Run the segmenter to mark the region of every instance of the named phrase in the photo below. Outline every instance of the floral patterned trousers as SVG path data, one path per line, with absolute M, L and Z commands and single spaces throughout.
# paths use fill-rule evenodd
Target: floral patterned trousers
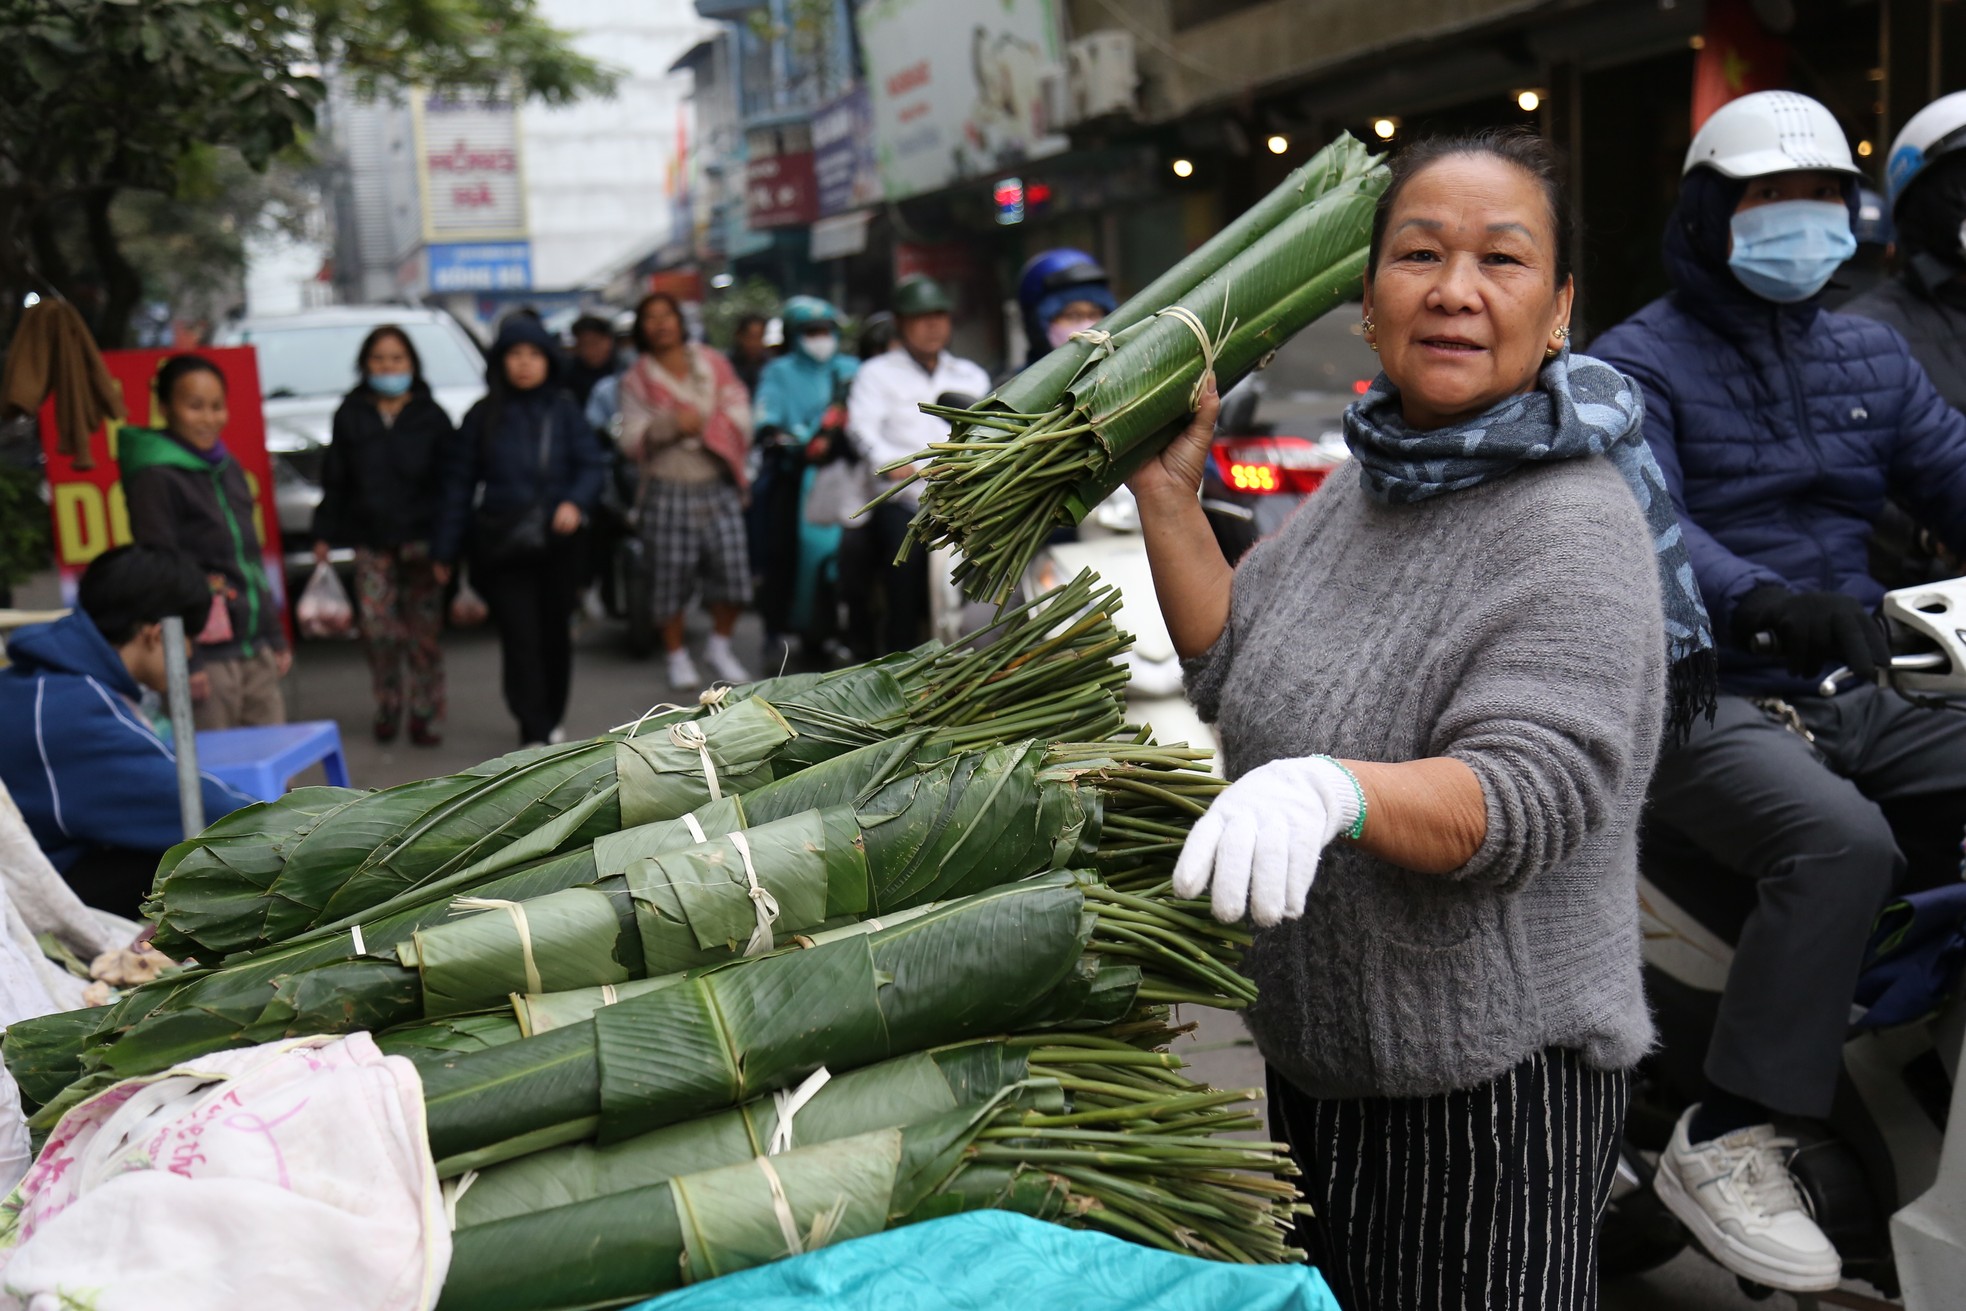
M 370 664 L 379 721 L 398 722 L 404 707 L 403 666 L 407 663 L 410 678 L 408 706 L 412 721 L 431 723 L 442 717 L 445 706 L 445 682 L 440 639 L 444 587 L 437 582 L 426 545 L 415 543 L 391 550 L 357 548 L 355 573 L 357 610 Z

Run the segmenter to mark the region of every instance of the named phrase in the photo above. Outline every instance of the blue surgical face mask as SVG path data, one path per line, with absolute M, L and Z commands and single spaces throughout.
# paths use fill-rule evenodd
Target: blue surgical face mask
M 404 394 L 412 387 L 413 375 L 409 373 L 368 373 L 367 378 L 367 385 L 378 394 L 387 397 L 396 397 Z
M 1839 202 L 1793 200 L 1767 204 L 1736 213 L 1731 218 L 1732 248 L 1728 262 L 1737 279 L 1754 294 L 1779 304 L 1803 302 L 1821 290 L 1838 267 L 1855 253 L 1857 244 L 1851 230 L 1848 208 Z

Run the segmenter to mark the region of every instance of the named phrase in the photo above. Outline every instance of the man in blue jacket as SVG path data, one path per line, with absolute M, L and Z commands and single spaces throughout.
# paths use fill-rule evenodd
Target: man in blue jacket
M 82 900 L 98 908 L 133 917 L 149 889 L 160 855 L 183 838 L 175 753 L 150 726 L 137 705 L 141 687 L 166 690 L 163 618 L 176 613 L 195 628 L 210 606 L 210 588 L 194 561 L 176 550 L 132 544 L 111 550 L 94 560 L 79 583 L 78 611 L 54 623 L 23 627 L 6 641 L 10 666 L 0 671 L 0 778 L 22 811 L 40 847 Z M 204 774 L 204 807 L 208 822 L 250 803 L 254 799 Z
M 1660 1196 L 1723 1265 L 1759 1283 L 1799 1292 L 1836 1286 L 1841 1263 L 1789 1180 L 1777 1116 L 1826 1117 L 1834 1094 L 1855 980 L 1874 917 L 1889 893 L 1911 881 L 1956 878 L 1959 834 L 1966 821 L 1966 717 L 1927 713 L 1870 678 L 1889 655 L 1874 613 L 1884 589 L 1868 572 L 1867 541 L 1888 497 L 1898 499 L 1955 551 L 1966 546 L 1966 420 L 1946 403 L 1893 328 L 1821 309 L 1818 294 L 1855 247 L 1851 226 L 1858 173 L 1838 123 L 1824 106 L 1792 92 L 1761 92 L 1730 102 L 1694 137 L 1664 253 L 1676 290 L 1602 337 L 1591 352 L 1637 379 L 1645 392 L 1646 433 L 1677 503 L 1692 563 L 1722 646 L 1718 714 L 1662 760 L 1651 791 L 1649 821 L 1725 868 L 1755 881 L 1756 903 L 1742 930 L 1705 1064 L 1708 1095 L 1681 1120 L 1657 1173 Z M 1831 697 L 1816 689 L 1839 666 L 1855 671 Z M 1761 634 L 1773 636 L 1779 658 L 1754 653 Z

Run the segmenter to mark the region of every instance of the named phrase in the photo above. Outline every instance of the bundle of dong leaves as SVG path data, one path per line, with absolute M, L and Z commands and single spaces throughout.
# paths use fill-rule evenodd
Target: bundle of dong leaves
M 1247 1005 L 1254 989 L 1236 970 L 1247 937 L 1170 894 L 1171 865 L 1189 826 L 1219 789 L 1201 753 L 1120 731 L 1111 595 L 1084 578 L 957 650 L 931 649 L 837 674 L 754 684 L 576 746 L 506 757 L 455 777 L 374 794 L 308 789 L 169 853 L 151 910 L 197 960 L 101 1008 L 12 1025 L 3 1053 L 43 1133 L 70 1107 L 110 1084 L 229 1046 L 362 1028 L 421 1068 L 430 1140 L 458 1227 L 444 1305 L 522 1310 L 616 1305 L 832 1242 L 969 1208 L 998 1207 L 1222 1260 L 1285 1261 L 1297 1197 L 1280 1147 L 1238 1136 L 1260 1128 L 1244 1093 L 1192 1083 L 1165 1049 L 1171 1004 Z
M 1262 363 L 1288 338 L 1356 293 L 1364 273 L 1373 208 L 1389 177 L 1357 139 L 1342 135 L 1221 232 L 1086 332 L 1017 375 L 974 408 L 921 407 L 953 424 L 949 439 L 890 468 L 918 465 L 924 486 L 908 544 L 957 547 L 963 555 L 955 576 L 968 594 L 1001 602 L 1008 598 L 1038 550 L 1058 527 L 1078 522 L 1186 426 L 1203 376 L 1211 367 L 1223 392 Z

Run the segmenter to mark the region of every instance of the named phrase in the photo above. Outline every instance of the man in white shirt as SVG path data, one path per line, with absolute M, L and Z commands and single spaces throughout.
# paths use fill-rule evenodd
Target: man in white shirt
M 946 349 L 952 333 L 951 300 L 941 285 L 923 275 L 913 275 L 896 285 L 892 306 L 897 325 L 896 346 L 862 365 L 848 393 L 847 438 L 870 471 L 913 456 L 948 435 L 949 424 L 920 412 L 919 406 L 952 392 L 980 400 L 990 389 L 989 376 L 978 364 L 952 356 Z M 856 638 L 873 642 L 873 655 L 908 649 L 923 641 L 928 604 L 928 551 L 918 543 L 904 564 L 892 563 L 919 502 L 919 486 L 911 486 L 851 526 L 840 551 L 842 589 L 863 614 L 872 589 L 884 594 L 884 620 L 877 633 L 864 617 L 855 619 Z M 885 476 L 899 482 L 915 472 L 912 463 Z

